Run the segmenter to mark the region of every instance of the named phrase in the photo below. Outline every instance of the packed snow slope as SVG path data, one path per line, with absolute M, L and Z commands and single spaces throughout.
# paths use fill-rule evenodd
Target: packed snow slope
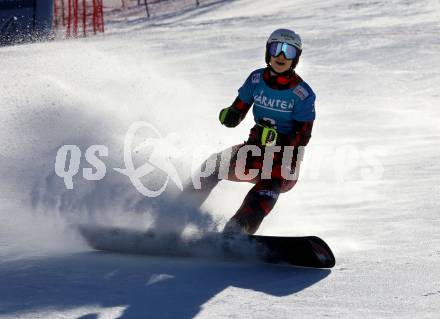
M 436 0 L 406 1 L 322 1 L 244 0 L 219 2 L 177 15 L 151 19 L 120 19 L 108 24 L 108 34 L 94 38 L 0 48 L 0 199 L 0 318 L 407 318 L 437 318 L 440 311 L 440 216 L 439 111 L 440 63 L 440 3 Z M 235 130 L 220 126 L 217 117 L 220 109 L 230 105 L 250 71 L 264 66 L 264 44 L 270 32 L 279 27 L 293 28 L 303 37 L 304 49 L 297 71 L 314 89 L 317 95 L 317 118 L 297 186 L 281 198 L 260 229 L 259 234 L 284 235 L 316 235 L 325 239 L 336 253 L 337 266 L 330 271 L 208 260 L 124 256 L 92 251 L 69 225 L 76 222 L 145 227 L 179 226 L 194 230 L 220 229 L 240 204 L 250 185 L 222 182 L 199 210 L 181 212 L 172 205 L 172 197 L 180 191 L 177 184 L 170 180 L 166 192 L 154 200 L 142 196 L 126 177 L 112 168 L 124 168 L 124 141 L 128 128 L 137 121 L 147 122 L 156 129 L 141 132 L 135 143 L 141 143 L 151 131 L 161 135 L 166 146 L 158 150 L 172 162 L 183 182 L 206 155 L 245 140 L 252 123 L 251 115 Z M 62 145 L 76 145 L 81 153 L 81 168 L 73 178 L 73 190 L 67 190 L 63 179 L 54 172 L 57 152 Z M 91 168 L 84 155 L 91 145 L 106 145 L 109 155 L 101 157 L 107 168 L 104 178 L 93 182 L 84 178 L 82 168 Z M 132 154 L 136 165 L 144 164 L 151 155 L 151 148 Z M 164 184 L 165 175 L 155 172 L 144 182 L 151 187 Z

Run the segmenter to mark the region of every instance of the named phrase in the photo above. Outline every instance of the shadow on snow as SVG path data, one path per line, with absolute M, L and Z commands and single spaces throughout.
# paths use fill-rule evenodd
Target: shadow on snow
M 5 262 L 0 265 L 0 316 L 38 311 L 40 309 L 68 310 L 72 308 L 98 304 L 104 307 L 126 307 L 120 318 L 193 318 L 206 302 L 230 286 L 259 292 L 273 296 L 281 297 L 297 293 L 327 277 L 331 271 L 320 269 L 311 269 L 253 263 L 238 263 L 186 258 L 174 258 L 122 255 L 99 252 L 92 252 L 63 256 Z M 95 312 L 79 317 L 89 319 L 99 317 Z

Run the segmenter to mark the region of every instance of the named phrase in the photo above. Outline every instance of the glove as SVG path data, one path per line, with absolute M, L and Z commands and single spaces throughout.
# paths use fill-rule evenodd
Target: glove
M 219 116 L 219 120 L 221 124 L 226 126 L 227 127 L 234 127 L 238 125 L 241 121 L 241 114 L 238 110 L 231 106 L 232 107 L 228 107 L 221 110 Z
M 298 146 L 306 146 L 310 140 L 313 126 L 313 121 L 306 122 L 294 121 L 295 128 L 295 134 L 290 138 L 289 145 L 297 147 Z

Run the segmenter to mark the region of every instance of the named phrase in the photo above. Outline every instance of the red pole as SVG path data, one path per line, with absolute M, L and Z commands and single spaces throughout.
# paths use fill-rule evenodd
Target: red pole
M 99 0 L 100 4 L 101 2 L 100 8 L 101 6 L 101 32 L 104 33 L 104 5 L 102 0 Z
M 100 27 L 99 30 L 100 32 L 104 33 L 104 23 L 103 6 L 103 2 L 102 0 L 98 0 L 99 6 L 99 23 Z
M 86 0 L 83 0 L 82 4 L 83 6 L 83 33 L 84 37 L 86 36 L 87 20 L 87 5 Z
M 61 0 L 61 4 L 62 18 L 62 25 L 65 26 L 66 26 L 65 10 L 65 7 L 64 0 Z
M 94 34 L 96 34 L 97 20 L 97 7 L 96 0 L 93 0 L 93 30 Z
M 78 0 L 74 0 L 74 36 L 77 37 L 78 35 L 78 17 L 79 19 L 78 10 Z
M 54 3 L 54 16 L 53 23 L 55 30 L 58 26 L 58 11 L 57 0 L 55 0 Z
M 71 22 L 72 16 L 71 18 L 72 12 L 71 8 L 72 4 L 71 1 L 73 0 L 68 0 L 68 18 L 67 27 L 66 36 L 69 37 L 71 36 Z

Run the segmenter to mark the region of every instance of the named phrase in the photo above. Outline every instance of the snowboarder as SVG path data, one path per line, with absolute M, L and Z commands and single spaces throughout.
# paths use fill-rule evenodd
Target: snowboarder
M 263 220 L 273 208 L 280 194 L 289 191 L 296 184 L 297 178 L 286 179 L 282 173 L 286 166 L 283 160 L 284 151 L 288 145 L 294 154 L 290 156 L 289 166 L 290 174 L 299 169 L 300 155 L 299 148 L 307 145 L 311 137 L 312 128 L 315 117 L 315 95 L 310 86 L 294 71 L 302 52 L 302 44 L 300 36 L 293 31 L 285 29 L 277 29 L 267 39 L 265 57 L 266 67 L 253 71 L 238 91 L 238 95 L 232 105 L 220 111 L 219 118 L 222 125 L 231 128 L 236 127 L 245 117 L 252 106 L 255 124 L 250 131 L 247 141 L 214 155 L 216 161 L 215 172 L 208 177 L 200 178 L 199 203 L 201 204 L 220 180 L 219 175 L 222 154 L 229 152 L 231 159 L 226 179 L 236 181 L 247 181 L 255 184 L 246 196 L 241 206 L 227 223 L 224 229 L 224 233 L 241 233 L 254 234 Z M 257 147 L 261 152 L 245 153 L 245 174 L 258 169 L 258 174 L 250 180 L 237 175 L 236 171 L 240 161 L 239 150 L 245 146 Z M 273 153 L 273 162 L 269 176 L 262 176 L 264 154 L 275 146 L 280 147 L 281 151 Z

